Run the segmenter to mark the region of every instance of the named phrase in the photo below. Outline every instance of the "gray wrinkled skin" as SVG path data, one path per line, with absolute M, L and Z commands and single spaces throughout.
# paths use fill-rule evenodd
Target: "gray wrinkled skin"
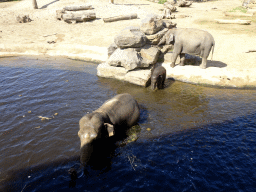
M 80 158 L 81 162 L 88 162 L 93 151 L 92 143 L 97 140 L 110 137 L 114 135 L 118 126 L 118 128 L 127 127 L 131 127 L 137 123 L 139 119 L 140 115 L 140 110 L 137 102 L 130 94 L 124 93 L 126 94 L 121 94 L 117 95 L 111 99 L 106 101 L 101 107 L 89 114 L 87 114 L 80 119 L 79 124 L 80 129 L 79 130 L 78 135 L 80 139 L 81 143 L 81 154 Z
M 164 84 L 166 77 L 166 70 L 163 66 L 159 66 L 155 68 L 152 73 L 151 78 L 151 87 L 154 91 L 157 87 L 158 89 L 162 89 L 164 88 Z
M 197 55 L 202 57 L 202 64 L 199 66 L 204 69 L 206 68 L 207 60 L 207 59 L 212 49 L 212 55 L 213 55 L 215 43 L 214 39 L 212 35 L 206 31 L 201 30 L 197 29 L 187 28 L 175 28 L 168 30 L 168 31 L 163 37 L 159 43 L 158 45 L 165 44 L 172 44 L 174 45 L 172 62 L 170 67 L 174 67 L 178 55 L 180 55 L 181 61 L 180 66 L 184 66 L 185 57 L 185 53 L 193 55 Z

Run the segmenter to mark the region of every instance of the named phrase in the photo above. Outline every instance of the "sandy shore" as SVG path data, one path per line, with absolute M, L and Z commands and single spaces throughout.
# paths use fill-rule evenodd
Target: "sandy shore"
M 144 0 L 115 0 L 115 4 L 109 4 L 107 0 L 86 0 L 70 1 L 66 0 L 56 1 L 50 0 L 38 1 L 38 5 L 39 9 L 33 10 L 31 0 L 24 0 L 19 2 L 12 2 L 0 3 L 0 57 L 14 55 L 34 55 L 63 56 L 76 59 L 99 61 L 105 61 L 107 58 L 107 47 L 113 42 L 114 36 L 127 26 L 139 26 L 141 20 L 149 13 L 162 14 L 163 5 Z M 216 44 L 213 57 L 213 61 L 208 60 L 208 66 L 206 70 L 201 69 L 197 66 L 189 66 L 170 68 L 168 63 L 164 64 L 167 69 L 168 76 L 182 81 L 199 84 L 205 84 L 228 87 L 256 87 L 256 53 L 245 53 L 250 49 L 256 49 L 256 40 L 255 36 L 256 26 L 255 22 L 248 26 L 242 25 L 222 25 L 214 23 L 214 19 L 224 18 L 223 12 L 242 5 L 242 0 L 220 0 L 201 3 L 195 3 L 189 8 L 179 8 L 175 14 L 177 18 L 172 21 L 177 23 L 177 27 L 181 27 L 198 28 L 209 31 L 215 39 Z M 79 5 L 87 3 L 93 6 L 96 13 L 97 19 L 90 22 L 71 24 L 56 19 L 56 10 L 60 9 L 68 5 Z M 125 13 L 137 13 L 140 19 L 113 22 L 111 23 L 104 23 L 102 18 L 120 15 Z M 28 14 L 33 21 L 29 23 L 17 23 L 16 18 L 18 14 Z M 185 15 L 189 17 L 183 18 L 179 15 Z M 55 43 L 48 44 L 54 40 Z

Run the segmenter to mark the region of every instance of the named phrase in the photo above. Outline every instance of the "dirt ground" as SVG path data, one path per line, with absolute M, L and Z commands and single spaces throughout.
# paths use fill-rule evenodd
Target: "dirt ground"
M 32 9 L 32 0 L 24 0 L 16 2 L 4 2 L 0 3 L 0 56 L 21 55 L 36 55 L 65 56 L 78 59 L 104 61 L 107 59 L 107 47 L 113 42 L 114 36 L 118 34 L 124 28 L 130 26 L 139 26 L 141 21 L 147 14 L 152 13 L 161 15 L 163 11 L 163 5 L 144 0 L 115 0 L 115 4 L 108 4 L 109 0 L 78 0 L 74 1 L 66 0 L 37 0 L 39 9 Z M 171 21 L 178 23 L 176 27 L 183 28 L 197 28 L 206 30 L 212 34 L 215 40 L 215 45 L 213 61 L 208 60 L 208 66 L 206 70 L 201 69 L 197 66 L 189 66 L 170 68 L 168 63 L 164 65 L 167 69 L 168 77 L 173 77 L 178 80 L 194 83 L 236 87 L 256 87 L 256 52 L 246 53 L 249 49 L 256 49 L 256 16 L 250 18 L 246 17 L 245 19 L 253 19 L 252 25 L 218 24 L 213 19 L 236 19 L 234 18 L 225 18 L 223 12 L 242 5 L 242 0 L 215 0 L 206 2 L 198 3 L 194 2 L 190 8 L 177 8 L 177 12 L 173 13 L 177 17 Z M 95 21 L 73 24 L 69 24 L 56 19 L 56 11 L 68 5 L 80 5 L 83 4 L 92 4 L 97 18 Z M 137 13 L 139 19 L 127 20 L 108 23 L 104 23 L 102 18 L 116 16 L 130 13 Z M 28 14 L 32 21 L 28 23 L 17 23 L 16 16 L 20 14 Z M 47 43 L 52 41 L 56 43 Z

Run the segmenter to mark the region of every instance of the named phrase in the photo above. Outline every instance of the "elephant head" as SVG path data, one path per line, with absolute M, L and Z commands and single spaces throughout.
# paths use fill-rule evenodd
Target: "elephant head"
M 167 44 L 165 45 L 170 45 L 174 40 L 174 36 L 172 30 L 169 29 L 162 38 L 158 44 L 158 45 Z
M 166 77 L 166 70 L 163 66 L 159 66 L 155 68 L 154 68 L 152 73 L 151 76 L 151 86 L 152 90 L 153 90 L 157 89 L 155 88 L 162 89 L 164 88 L 164 84 Z
M 87 163 L 93 151 L 93 142 L 97 140 L 102 138 L 106 138 L 113 135 L 114 134 L 114 130 L 113 126 L 108 123 L 104 123 L 104 118 L 100 113 L 94 112 L 95 113 L 88 114 L 81 118 L 79 122 L 80 129 L 78 133 L 79 138 L 81 143 L 80 150 L 81 151 L 80 158 L 81 163 Z

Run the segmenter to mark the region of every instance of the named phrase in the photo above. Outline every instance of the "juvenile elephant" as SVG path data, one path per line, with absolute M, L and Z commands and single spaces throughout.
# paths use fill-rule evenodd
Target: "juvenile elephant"
M 169 29 L 167 33 L 165 34 L 161 40 L 158 45 L 164 44 L 173 44 L 174 46 L 172 60 L 171 67 L 174 67 L 178 55 L 180 55 L 181 61 L 180 65 L 182 66 L 184 65 L 185 57 L 185 53 L 193 55 L 198 55 L 202 57 L 202 62 L 200 66 L 201 68 L 206 69 L 207 59 L 212 48 L 212 57 L 213 55 L 215 43 L 214 39 L 212 35 L 206 31 L 201 30 L 197 29 L 187 28 L 172 28 L 174 29 Z
M 154 91 L 157 87 L 158 89 L 162 89 L 164 88 L 164 84 L 166 77 L 166 70 L 163 66 L 159 66 L 155 68 L 152 73 L 151 78 L 151 87 Z
M 111 99 L 106 101 L 101 107 L 91 113 L 87 114 L 80 119 L 79 123 L 80 129 L 78 133 L 81 143 L 81 153 L 80 157 L 81 163 L 87 162 L 90 158 L 93 148 L 92 143 L 97 140 L 107 138 L 114 135 L 117 129 L 125 129 L 126 127 L 130 127 L 134 125 L 138 122 L 140 115 L 140 110 L 137 102 L 129 93 L 127 93 L 117 95 Z

